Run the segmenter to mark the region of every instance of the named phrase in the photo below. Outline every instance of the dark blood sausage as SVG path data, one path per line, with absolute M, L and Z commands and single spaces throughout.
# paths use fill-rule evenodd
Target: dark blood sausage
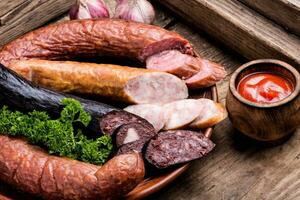
M 146 149 L 145 157 L 148 162 L 157 168 L 162 169 L 178 164 L 185 163 L 202 157 L 208 154 L 214 147 L 216 145 L 201 133 L 191 131 L 183 130 L 178 130 L 176 131 L 168 131 L 160 133 L 152 139 L 150 141 Z
M 26 34 L 20 38 L 4 46 L 0 54 L 0 63 L 8 66 L 14 60 L 40 59 L 51 60 L 68 60 L 80 57 L 113 56 L 130 58 L 144 62 L 147 57 L 165 50 L 176 49 L 183 53 L 193 55 L 193 51 L 189 42 L 178 34 L 159 27 L 140 23 L 115 19 L 87 19 L 85 20 L 77 20 L 67 21 L 47 26 Z
M 136 153 L 126 154 L 114 157 L 101 167 L 61 157 L 51 156 L 44 151 L 39 147 L 28 144 L 25 140 L 8 137 L 0 134 L 0 180 L 4 181 L 16 188 L 21 190 L 41 197 L 45 199 L 61 199 L 76 200 L 80 199 L 84 200 L 99 199 L 119 199 L 133 189 L 137 184 L 143 180 L 145 173 L 144 164 L 140 154 Z
M 149 127 L 149 129 L 153 129 L 153 127 L 149 122 L 142 118 L 136 115 L 129 113 L 125 111 L 117 110 L 115 110 L 103 116 L 100 120 L 100 128 L 102 132 L 103 133 L 109 135 L 113 135 L 116 130 L 122 125 L 134 122 L 140 123 L 147 127 Z
M 139 123 L 128 123 L 130 124 L 126 124 L 122 125 L 119 129 L 117 129 L 115 135 L 116 139 L 116 143 L 117 147 L 119 147 L 126 144 L 137 141 L 147 141 L 151 138 L 156 135 L 156 131 L 155 131 L 154 127 L 150 127 L 146 125 Z
M 134 141 L 136 142 L 132 142 L 127 144 L 122 145 L 118 150 L 116 154 L 117 155 L 127 154 L 130 153 L 135 152 L 142 153 L 143 147 L 144 149 L 145 143 L 148 141 Z
M 59 93 L 46 89 L 33 85 L 26 80 L 20 77 L 14 72 L 8 69 L 0 64 L 0 102 L 2 105 L 6 105 L 12 108 L 23 111 L 29 111 L 36 110 L 45 111 L 50 114 L 54 117 L 58 116 L 63 106 L 60 101 L 64 98 L 73 98 L 79 101 L 87 112 L 92 115 L 92 120 L 88 127 L 88 130 L 98 135 L 101 130 L 99 124 L 99 118 L 103 117 L 104 120 L 101 121 L 102 127 L 105 132 L 107 128 L 113 128 L 113 130 L 119 126 L 125 123 L 134 122 L 139 122 L 147 125 L 151 127 L 153 126 L 143 119 L 133 114 L 123 111 L 117 111 L 117 109 L 105 104 L 93 101 L 87 100 L 70 95 Z

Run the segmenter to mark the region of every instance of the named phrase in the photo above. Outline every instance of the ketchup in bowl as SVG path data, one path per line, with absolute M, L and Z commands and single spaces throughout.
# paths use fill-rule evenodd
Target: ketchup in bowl
M 294 89 L 293 85 L 290 80 L 279 74 L 268 72 L 256 72 L 258 73 L 253 73 L 246 76 L 239 82 L 237 89 L 240 94 L 246 99 L 252 102 L 259 103 L 272 103 L 277 102 L 287 97 L 292 93 Z

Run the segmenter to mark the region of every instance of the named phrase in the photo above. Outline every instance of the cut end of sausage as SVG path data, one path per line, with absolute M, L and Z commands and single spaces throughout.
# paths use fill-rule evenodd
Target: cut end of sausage
M 146 61 L 146 67 L 149 69 L 157 70 L 170 73 L 175 75 L 183 79 L 184 80 L 198 73 L 201 68 L 201 66 L 197 59 L 195 57 L 185 54 L 184 54 L 177 50 L 167 50 L 149 57 Z
M 152 72 L 154 73 L 149 73 L 138 76 L 128 81 L 125 87 L 125 92 L 130 99 L 137 104 L 163 103 L 166 103 L 182 99 L 186 99 L 188 96 L 188 90 L 186 84 L 180 79 L 173 75 L 167 73 L 159 72 Z
M 183 130 L 178 130 L 176 131 L 168 131 L 159 133 L 156 137 L 151 140 L 150 141 L 146 149 L 145 157 L 147 161 L 158 169 L 162 169 L 167 168 L 174 165 L 188 162 L 202 157 L 207 154 L 214 148 L 215 144 L 201 133 L 191 131 Z
M 197 59 L 201 65 L 201 69 L 198 73 L 186 80 L 185 81 L 187 85 L 190 89 L 197 89 L 211 86 L 215 84 L 219 81 L 225 78 L 226 74 L 225 68 L 220 65 L 206 60 L 197 58 Z
M 170 38 L 162 40 L 158 42 L 153 43 L 149 45 L 141 51 L 139 55 L 139 59 L 142 61 L 144 61 L 149 57 L 155 54 L 157 54 L 164 51 L 169 50 L 175 49 L 179 51 L 184 54 L 194 55 L 193 49 L 189 42 L 187 40 L 177 37 L 175 38 Z
M 109 135 L 113 135 L 117 129 L 123 125 L 134 122 L 140 123 L 149 128 L 154 130 L 153 126 L 146 120 L 138 116 L 128 112 L 120 110 L 115 110 L 108 113 L 101 118 L 99 124 L 100 122 L 100 128 L 102 132 L 103 133 Z
M 214 126 L 215 125 L 227 118 L 227 112 L 225 108 L 222 104 L 214 102 L 214 101 L 207 99 L 200 99 L 198 100 L 201 104 L 201 106 L 203 111 L 189 126 L 190 128 L 197 129 L 203 129 Z
M 171 103 L 165 104 L 163 108 L 165 115 L 165 119 L 167 120 L 164 127 L 164 130 L 172 130 L 186 127 L 189 124 L 198 117 L 202 113 L 202 109 L 201 102 L 195 99 L 187 99 L 183 100 L 177 101 Z
M 131 123 L 123 125 L 117 130 L 116 131 L 116 143 L 117 147 L 119 147 L 126 144 L 137 141 L 146 141 L 156 135 L 156 131 L 152 127 L 146 126 L 143 124 L 135 122 L 136 123 Z
M 224 68 L 220 65 L 210 61 L 196 57 L 190 55 L 184 54 L 177 50 L 167 50 L 169 51 L 164 51 L 158 54 L 153 55 L 148 58 L 146 62 L 148 69 L 152 69 L 170 73 L 175 75 L 183 79 L 186 83 L 189 88 L 195 89 L 212 86 L 217 82 L 221 80 L 226 77 L 226 72 Z
M 132 105 L 125 108 L 124 110 L 128 112 L 132 113 L 141 117 L 145 119 L 153 125 L 156 131 L 157 131 L 161 130 L 164 126 L 166 122 L 165 115 L 164 117 L 164 112 L 162 108 L 162 106 L 153 104 L 142 104 L 138 105 Z

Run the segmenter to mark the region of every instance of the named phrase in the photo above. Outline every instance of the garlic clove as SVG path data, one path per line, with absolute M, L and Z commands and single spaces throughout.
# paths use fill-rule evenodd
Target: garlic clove
M 110 16 L 109 11 L 104 1 L 102 0 L 77 0 L 75 4 L 71 7 L 69 15 L 70 17 L 70 19 L 81 19 L 100 18 L 107 18 Z
M 90 0 L 87 2 L 87 6 L 91 16 L 93 17 L 91 18 L 109 18 L 110 14 L 109 15 L 109 11 L 104 1 L 102 0 Z
M 153 22 L 155 17 L 155 12 L 153 7 L 149 1 L 145 0 L 118 0 L 116 9 L 114 17 L 122 19 L 135 21 L 149 24 Z

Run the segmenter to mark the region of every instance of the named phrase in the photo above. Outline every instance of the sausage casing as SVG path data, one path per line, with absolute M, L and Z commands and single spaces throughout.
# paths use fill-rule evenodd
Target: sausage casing
M 124 102 L 137 104 L 146 103 L 164 103 L 176 100 L 187 98 L 188 94 L 188 90 L 186 84 L 176 76 L 163 72 L 157 72 L 152 70 L 114 65 L 106 64 L 99 64 L 63 61 L 31 60 L 24 60 L 22 61 L 14 62 L 9 65 L 9 67 L 33 83 L 52 89 L 63 92 L 99 96 Z
M 58 60 L 68 60 L 80 57 L 115 56 L 136 59 L 143 61 L 149 56 L 160 52 L 164 50 L 173 49 L 177 49 L 184 53 L 193 54 L 192 48 L 189 42 L 178 34 L 156 26 L 135 22 L 116 19 L 88 19 L 84 20 L 72 20 L 50 25 L 33 31 L 10 43 L 3 47 L 0 53 L 0 64 L 8 65 L 14 60 L 35 59 Z
M 65 158 L 51 156 L 38 147 L 28 144 L 25 140 L 21 139 L 12 138 L 4 135 L 0 135 L 0 179 L 23 191 L 40 196 L 46 199 L 118 199 L 133 189 L 139 182 L 143 180 L 145 172 L 143 161 L 139 153 L 126 154 L 114 157 L 101 167 Z

